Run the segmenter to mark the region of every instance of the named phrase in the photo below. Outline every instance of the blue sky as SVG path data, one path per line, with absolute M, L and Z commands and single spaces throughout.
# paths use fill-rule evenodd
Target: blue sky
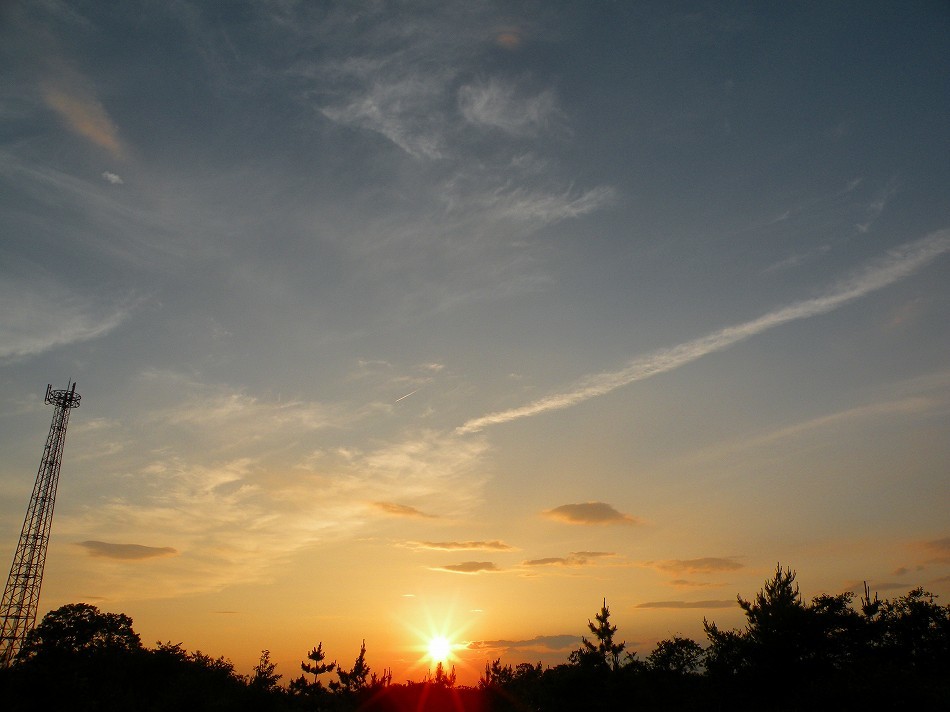
M 41 607 L 82 600 L 132 615 L 144 639 L 174 638 L 250 666 L 269 647 L 287 676 L 318 639 L 343 658 L 365 637 L 371 663 L 415 668 L 414 642 L 428 626 L 452 629 L 461 663 L 479 670 L 488 656 L 558 662 L 606 596 L 625 636 L 643 650 L 676 632 L 700 637 L 702 616 L 737 625 L 736 592 L 751 596 L 778 561 L 797 568 L 805 595 L 852 589 L 866 579 L 886 594 L 919 585 L 950 595 L 950 532 L 947 528 L 950 401 L 950 98 L 947 4 L 535 3 L 64 3 L 5 2 L 0 15 L 0 394 L 0 539 L 12 555 L 51 415 L 41 399 L 47 385 L 75 380 L 84 400 L 71 421 Z

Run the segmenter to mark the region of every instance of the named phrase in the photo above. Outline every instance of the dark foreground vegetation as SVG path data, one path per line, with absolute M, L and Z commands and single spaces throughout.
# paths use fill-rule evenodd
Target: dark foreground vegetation
M 422 682 L 393 683 L 389 672 L 373 673 L 365 663 L 365 643 L 351 669 L 328 661 L 320 643 L 308 654 L 300 676 L 283 686 L 266 649 L 251 676 L 238 675 L 228 660 L 182 649 L 180 644 L 160 643 L 154 648 L 143 647 L 129 616 L 102 612 L 89 604 L 71 604 L 50 612 L 32 632 L 11 669 L 0 670 L 0 699 L 5 710 L 303 710 L 397 712 L 447 711 L 452 712 L 599 710 L 908 710 L 947 709 L 950 704 L 950 606 L 939 606 L 932 595 L 918 588 L 892 600 L 872 598 L 868 588 L 857 603 L 850 593 L 802 601 L 793 571 L 780 568 L 752 600 L 737 599 L 747 619 L 743 630 L 724 630 L 705 620 L 706 646 L 681 636 L 662 641 L 643 660 L 617 640 L 606 603 L 588 626 L 590 634 L 564 664 L 546 668 L 526 663 L 513 666 L 489 662 L 476 688 L 457 685 L 454 673 L 439 668 Z

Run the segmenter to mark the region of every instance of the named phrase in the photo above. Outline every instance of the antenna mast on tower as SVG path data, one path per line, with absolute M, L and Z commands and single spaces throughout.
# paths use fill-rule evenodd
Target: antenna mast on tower
M 0 606 L 2 629 L 0 633 L 0 667 L 5 668 L 10 665 L 23 643 L 27 634 L 35 624 L 64 445 L 70 410 L 80 405 L 80 395 L 75 392 L 76 383 L 66 390 L 54 390 L 48 384 L 45 402 L 55 406 L 49 433 L 30 501 Z

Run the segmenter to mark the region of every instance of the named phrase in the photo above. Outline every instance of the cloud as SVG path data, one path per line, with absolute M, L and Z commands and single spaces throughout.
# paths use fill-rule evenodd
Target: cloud
M 107 151 L 116 158 L 122 158 L 123 150 L 116 126 L 86 80 L 73 70 L 69 69 L 62 63 L 55 68 L 59 76 L 41 83 L 41 92 L 44 102 L 59 115 L 69 129 Z
M 904 591 L 908 590 L 908 584 L 904 582 L 886 581 L 879 582 L 869 581 L 863 581 L 859 582 L 851 581 L 845 584 L 845 590 L 864 595 L 864 585 L 867 584 L 872 593 L 876 592 L 902 590 Z
M 111 184 L 116 185 L 124 184 L 124 180 L 118 174 L 107 171 L 104 171 L 101 175 L 103 179 Z
M 587 375 L 569 390 L 543 398 L 521 407 L 496 412 L 468 420 L 455 431 L 461 434 L 476 432 L 486 427 L 569 407 L 641 380 L 676 369 L 709 354 L 717 352 L 780 325 L 830 312 L 909 276 L 950 250 L 950 230 L 944 229 L 919 240 L 901 245 L 888 252 L 885 257 L 868 263 L 852 277 L 842 282 L 822 296 L 794 303 L 767 313 L 753 320 L 718 330 L 699 338 L 634 359 L 620 370 Z
M 609 504 L 602 502 L 585 502 L 587 503 L 566 504 L 544 512 L 545 517 L 573 524 L 636 524 L 637 520 L 616 510 Z
M 2 275 L 0 282 L 0 304 L 4 305 L 0 313 L 0 359 L 16 359 L 37 355 L 67 345 L 92 340 L 106 335 L 126 321 L 132 310 L 132 305 L 101 305 L 86 297 L 40 276 L 30 279 L 12 275 Z
M 743 565 L 737 562 L 734 557 L 721 558 L 716 556 L 686 560 L 667 560 L 646 562 L 646 565 L 666 572 L 677 573 L 706 574 L 727 571 L 733 571 L 743 568 Z
M 496 128 L 515 136 L 533 135 L 544 129 L 561 121 L 562 115 L 558 108 L 554 92 L 548 89 L 531 96 L 523 96 L 515 84 L 495 78 L 462 86 L 458 92 L 459 109 L 463 117 L 471 124 Z
M 467 647 L 473 650 L 496 649 L 523 650 L 560 651 L 576 648 L 581 643 L 581 636 L 570 634 L 562 634 L 560 635 L 539 635 L 532 639 L 514 640 L 501 639 L 497 640 L 473 641 L 469 643 Z
M 85 548 L 90 556 L 126 560 L 139 560 L 177 555 L 178 551 L 171 547 L 156 547 L 134 544 L 124 544 L 90 540 L 77 543 L 77 545 Z
M 918 548 L 922 549 L 927 559 L 927 563 L 950 563 L 950 537 L 944 537 L 944 538 L 927 541 L 920 544 Z
M 521 565 L 530 567 L 539 566 L 548 566 L 553 565 L 570 567 L 591 565 L 598 559 L 615 555 L 611 552 L 583 551 L 585 552 L 572 552 L 566 557 L 550 557 L 524 561 Z
M 669 582 L 671 586 L 678 588 L 706 588 L 720 585 L 709 582 L 694 581 L 683 579 L 674 579 Z
M 736 600 L 702 600 L 700 601 L 654 601 L 637 604 L 634 608 L 651 609 L 710 609 L 729 608 L 737 605 Z
M 389 502 L 374 502 L 373 505 L 379 509 L 389 514 L 406 517 L 433 518 L 437 518 L 436 515 L 425 513 L 413 507 L 406 505 Z
M 558 193 L 520 187 L 512 188 L 506 185 L 493 190 L 472 196 L 468 199 L 472 209 L 481 212 L 484 218 L 488 218 L 495 222 L 505 222 L 526 223 L 538 227 L 585 215 L 610 203 L 617 197 L 614 188 L 603 186 L 579 193 L 571 189 Z
M 479 550 L 500 551 L 512 551 L 513 547 L 499 540 L 494 540 L 490 541 L 453 541 L 435 542 L 429 541 L 413 542 L 409 542 L 410 546 L 421 549 L 447 551 Z
M 461 563 L 434 567 L 431 570 L 454 573 L 469 574 L 476 574 L 486 572 L 496 572 L 500 570 L 493 562 L 487 562 L 469 561 Z
M 441 127 L 441 113 L 435 108 L 451 77 L 446 71 L 434 71 L 431 75 L 413 75 L 373 81 L 359 93 L 344 103 L 324 106 L 320 110 L 325 117 L 335 122 L 363 128 L 380 134 L 407 153 L 417 158 L 436 159 L 442 157 L 445 147 Z M 424 112 L 423 107 L 431 107 L 431 113 Z
M 897 181 L 892 179 L 885 187 L 880 190 L 876 196 L 866 208 L 866 217 L 865 221 L 856 225 L 856 227 L 860 233 L 867 233 L 875 222 L 883 212 L 890 201 L 898 190 L 898 185 Z
M 162 405 L 153 413 L 137 411 L 127 419 L 99 422 L 95 440 L 138 444 L 95 461 L 95 468 L 84 467 L 87 484 L 101 493 L 95 506 L 58 515 L 57 531 L 75 541 L 99 539 L 104 530 L 116 541 L 134 541 L 146 530 L 151 538 L 173 540 L 181 555 L 162 559 L 159 579 L 154 567 L 135 567 L 119 572 L 103 558 L 85 560 L 100 592 L 107 591 L 111 600 L 175 596 L 217 591 L 234 583 L 268 582 L 300 551 L 317 543 L 355 538 L 380 523 L 381 512 L 419 523 L 434 521 L 428 513 L 406 505 L 437 501 L 441 516 L 466 516 L 481 499 L 484 482 L 483 443 L 430 431 L 404 431 L 368 450 L 339 446 L 310 449 L 323 440 L 337 444 L 347 428 L 323 428 L 326 422 L 349 423 L 348 408 L 302 401 L 285 410 L 286 401 L 253 397 L 241 391 L 197 383 L 188 375 L 152 371 L 136 379 L 139 400 Z M 167 403 L 185 393 L 178 407 Z
M 495 43 L 502 48 L 509 50 L 513 50 L 518 48 L 522 41 L 519 31 L 515 29 L 507 29 L 498 33 L 495 38 Z

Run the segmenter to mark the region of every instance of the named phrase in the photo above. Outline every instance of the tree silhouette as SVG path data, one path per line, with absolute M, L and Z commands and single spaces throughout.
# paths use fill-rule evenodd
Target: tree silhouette
M 456 671 L 454 666 L 452 667 L 451 672 L 447 673 L 443 664 L 441 661 L 437 663 L 435 673 L 431 678 L 431 683 L 437 687 L 448 688 L 452 688 L 456 685 L 457 677 Z
M 327 661 L 320 642 L 301 664 L 302 675 L 284 689 L 266 648 L 250 676 L 237 675 L 230 660 L 184 649 L 181 643 L 158 643 L 154 649 L 143 649 L 127 615 L 103 613 L 89 604 L 70 604 L 48 614 L 32 633 L 14 666 L 0 670 L 0 696 L 6 709 L 68 709 L 76 712 L 163 711 L 167 709 L 354 712 L 416 712 L 450 710 L 457 712 L 555 712 L 581 710 L 719 710 L 788 712 L 805 709 L 943 709 L 950 694 L 950 607 L 937 604 L 936 597 L 919 587 L 891 600 L 874 597 L 866 585 L 858 606 L 850 593 L 819 595 L 804 603 L 793 570 L 780 567 L 752 599 L 736 598 L 746 620 L 741 630 L 720 630 L 715 623 L 704 622 L 710 645 L 704 651 L 697 642 L 678 636 L 659 642 L 641 664 L 624 651 L 606 603 L 588 624 L 589 634 L 567 663 L 545 668 L 539 663 L 502 664 L 500 657 L 488 663 L 476 689 L 458 684 L 455 671 L 440 664 L 421 681 L 392 685 L 389 671 L 378 677 L 367 666 L 365 639 L 350 670 Z M 334 670 L 339 677 L 325 686 L 319 677 Z
M 370 669 L 365 660 L 366 645 L 364 639 L 362 643 L 359 655 L 355 661 L 352 669 L 348 671 L 338 667 L 337 671 L 339 679 L 339 687 L 343 690 L 350 693 L 357 692 L 363 689 L 367 686 L 367 679 L 370 673 Z
M 625 648 L 625 642 L 615 643 L 614 636 L 617 631 L 617 626 L 609 624 L 610 612 L 605 599 L 601 609 L 595 617 L 596 623 L 588 620 L 588 627 L 596 642 L 589 641 L 586 637 L 582 637 L 583 647 L 571 653 L 571 661 L 582 666 L 601 667 L 611 670 L 617 670 L 620 666 L 620 656 Z
M 671 639 L 659 641 L 652 652 L 646 657 L 646 668 L 651 671 L 679 676 L 699 673 L 705 651 L 700 645 L 691 639 L 675 636 Z
M 270 651 L 266 649 L 261 651 L 261 655 L 258 663 L 249 682 L 250 686 L 263 691 L 273 691 L 279 688 L 278 682 L 282 675 L 276 673 L 276 664 L 270 661 Z
M 65 605 L 46 614 L 39 625 L 29 632 L 18 655 L 20 659 L 55 657 L 70 654 L 120 652 L 142 649 L 140 637 L 132 628 L 132 619 L 124 614 L 104 613 L 91 604 L 77 603 Z
M 307 680 L 306 675 L 302 675 L 291 681 L 289 687 L 292 692 L 304 695 L 317 695 L 327 691 L 318 676 L 333 671 L 336 667 L 336 662 L 325 663 L 325 654 L 322 649 L 322 640 L 306 656 L 311 662 L 301 662 L 301 670 L 306 674 L 314 675 L 313 683 Z

